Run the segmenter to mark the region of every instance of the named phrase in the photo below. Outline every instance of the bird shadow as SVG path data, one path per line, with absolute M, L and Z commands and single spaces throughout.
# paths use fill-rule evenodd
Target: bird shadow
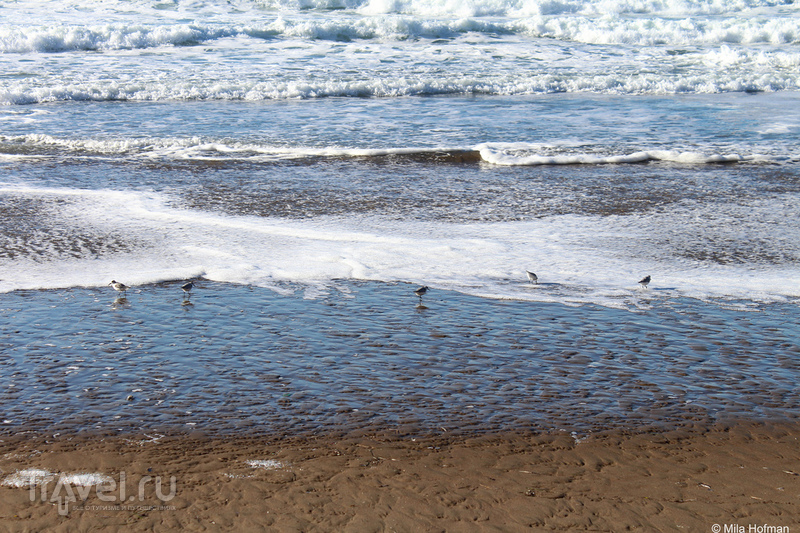
M 125 308 L 130 307 L 130 305 L 129 301 L 126 297 L 122 296 L 124 297 L 119 297 L 115 298 L 111 305 L 111 307 L 115 309 L 120 308 Z

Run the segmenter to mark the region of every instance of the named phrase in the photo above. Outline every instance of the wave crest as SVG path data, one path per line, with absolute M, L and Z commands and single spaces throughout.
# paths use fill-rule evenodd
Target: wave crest
M 284 147 L 258 143 L 232 142 L 197 137 L 183 138 L 77 139 L 68 139 L 39 134 L 19 136 L 0 136 L 0 155 L 37 157 L 53 155 L 106 156 L 120 156 L 181 161 L 243 161 L 276 162 L 307 159 L 343 159 L 372 161 L 390 158 L 397 161 L 425 162 L 429 164 L 474 164 L 483 163 L 501 166 L 578 165 L 633 164 L 651 162 L 667 162 L 691 165 L 771 161 L 769 156 L 759 154 L 707 153 L 677 149 L 669 150 L 639 150 L 622 152 L 614 149 L 600 147 L 591 151 L 578 147 L 521 143 L 488 143 L 466 147 L 408 147 L 374 148 L 318 147 Z

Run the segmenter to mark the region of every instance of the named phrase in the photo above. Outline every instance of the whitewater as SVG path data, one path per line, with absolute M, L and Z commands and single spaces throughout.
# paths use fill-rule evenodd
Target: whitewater
M 650 299 L 689 297 L 738 305 L 797 301 L 795 265 L 800 255 L 800 233 L 797 228 L 800 53 L 800 14 L 794 3 L 758 0 L 744 2 L 579 0 L 558 2 L 477 1 L 191 1 L 153 2 L 91 1 L 11 3 L 0 6 L 0 190 L 4 206 L 0 235 L 0 291 L 104 286 L 112 278 L 140 285 L 193 277 L 266 287 L 292 281 L 318 286 L 339 279 L 421 283 L 483 297 L 638 308 Z M 524 270 L 534 269 L 551 284 L 533 288 L 525 284 Z M 636 280 L 652 274 L 654 289 L 643 302 Z
M 123 5 L 100 1 L 4 4 L 0 29 L 0 62 L 5 73 L 0 102 L 8 104 L 66 101 L 260 100 L 341 96 L 384 97 L 431 95 L 514 95 L 580 92 L 615 94 L 674 94 L 797 90 L 800 55 L 796 48 L 800 35 L 797 7 L 791 3 L 764 1 L 727 3 L 671 1 L 659 2 L 580 1 L 570 2 L 414 2 L 130 2 Z

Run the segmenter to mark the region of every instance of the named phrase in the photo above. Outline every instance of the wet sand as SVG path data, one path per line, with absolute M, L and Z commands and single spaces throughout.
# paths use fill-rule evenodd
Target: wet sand
M 713 525 L 792 527 L 800 521 L 800 425 L 739 423 L 668 430 L 614 431 L 580 440 L 565 432 L 548 434 L 497 433 L 473 437 L 365 435 L 207 438 L 199 436 L 164 437 L 152 434 L 110 438 L 4 439 L 0 444 L 0 467 L 4 480 L 25 469 L 42 469 L 56 476 L 44 485 L 0 486 L 0 525 L 7 531 L 87 531 L 103 529 L 131 531 L 467 531 L 580 530 L 603 531 L 713 531 Z M 64 483 L 57 491 L 58 476 L 81 473 L 106 474 L 116 486 L 106 491 Z M 64 501 L 71 491 L 76 501 Z

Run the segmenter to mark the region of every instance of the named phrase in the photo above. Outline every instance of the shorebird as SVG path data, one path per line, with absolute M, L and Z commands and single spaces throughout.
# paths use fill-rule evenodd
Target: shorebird
M 534 284 L 538 284 L 538 278 L 536 274 L 532 272 L 526 270 L 527 276 L 530 282 Z
M 193 288 L 193 282 L 190 281 L 182 285 L 181 288 L 184 292 L 185 296 L 188 295 L 190 298 L 190 292 Z
M 429 289 L 430 288 L 426 286 L 422 286 L 414 291 L 414 293 L 418 296 L 419 296 L 421 302 L 421 300 L 423 295 L 427 293 Z
M 638 282 L 643 288 L 647 288 L 647 287 L 651 280 L 651 276 L 649 275 L 647 275 Z
M 113 280 L 108 284 L 110 285 L 118 292 L 124 293 L 123 294 L 123 296 L 126 295 L 126 292 L 129 287 L 122 283 L 115 281 L 117 280 Z

